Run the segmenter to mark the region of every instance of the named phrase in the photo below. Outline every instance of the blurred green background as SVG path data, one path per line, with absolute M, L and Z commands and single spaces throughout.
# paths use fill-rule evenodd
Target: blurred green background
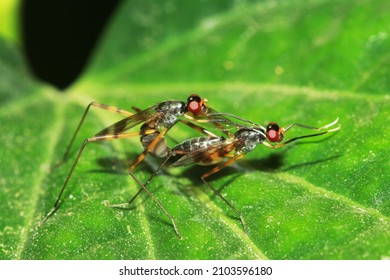
M 88 56 L 82 73 L 63 91 L 32 74 L 26 59 L 20 24 L 20 1 L 2 1 L 0 8 L 0 98 L 1 142 L 0 195 L 0 259 L 386 259 L 390 258 L 389 225 L 390 203 L 389 133 L 390 45 L 390 3 L 373 0 L 334 1 L 316 0 L 312 1 L 164 1 L 123 1 L 118 4 Z M 212 179 L 212 184 L 241 211 L 248 227 L 246 236 L 230 209 L 204 186 L 199 177 L 211 168 L 198 167 L 167 169 L 151 183 L 150 189 L 175 218 L 184 240 L 177 239 L 167 218 L 146 195 L 137 200 L 134 209 L 126 212 L 109 208 L 104 204 L 125 202 L 136 192 L 137 186 L 127 174 L 127 168 L 141 150 L 138 139 L 122 140 L 87 147 L 63 197 L 59 210 L 42 226 L 37 225 L 50 209 L 69 170 L 72 160 L 56 168 L 51 168 L 61 157 L 86 105 L 93 100 L 130 110 L 131 106 L 144 108 L 166 99 L 184 100 L 193 91 L 208 98 L 210 106 L 221 112 L 229 112 L 262 124 L 275 120 L 283 126 L 296 122 L 320 127 L 340 116 L 341 130 L 335 134 L 301 142 L 277 151 L 259 147 L 239 162 Z M 75 151 L 82 141 L 120 117 L 96 109 L 91 112 L 76 142 Z M 149 157 L 135 173 L 143 182 L 159 162 Z M 197 136 L 196 132 L 178 126 L 169 134 L 178 141 Z M 298 129 L 291 132 L 290 138 L 306 132 Z M 63 62 L 59 67 L 67 68 L 69 64 Z

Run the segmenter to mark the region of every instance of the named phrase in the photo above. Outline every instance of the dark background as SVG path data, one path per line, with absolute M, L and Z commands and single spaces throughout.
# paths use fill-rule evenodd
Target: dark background
M 30 67 L 35 76 L 40 79 L 61 89 L 65 89 L 76 79 L 83 69 L 96 42 L 107 21 L 122 0 L 94 1 L 54 0 L 25 0 L 22 4 L 22 33 L 24 50 Z

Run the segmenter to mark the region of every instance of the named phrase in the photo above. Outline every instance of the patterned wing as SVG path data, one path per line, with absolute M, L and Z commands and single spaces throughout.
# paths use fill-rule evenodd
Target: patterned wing
M 158 113 L 156 109 L 158 105 L 154 105 L 144 110 L 139 111 L 135 114 L 129 117 L 123 119 L 105 128 L 101 131 L 96 134 L 95 136 L 105 135 L 110 134 L 119 134 L 124 132 L 140 124 L 145 122 L 149 122 L 155 118 L 156 118 L 156 113 Z
M 190 116 L 186 115 L 184 116 L 186 117 L 195 123 L 201 123 L 203 128 L 211 130 L 217 129 L 217 130 L 222 132 L 229 137 L 233 136 L 232 130 L 235 131 L 249 125 L 253 126 L 257 126 L 255 123 L 228 113 L 221 113 L 207 106 L 207 110 L 204 112 L 195 116 L 191 115 Z
M 177 145 L 174 149 L 179 154 L 185 154 L 181 158 L 174 162 L 171 166 L 174 167 L 185 166 L 193 164 L 204 165 L 210 165 L 215 164 L 221 161 L 227 157 L 227 155 L 231 153 L 234 149 L 234 142 L 230 139 L 220 139 L 220 141 L 215 141 L 208 143 L 206 143 L 198 149 L 193 150 L 186 153 L 186 149 L 182 150 Z

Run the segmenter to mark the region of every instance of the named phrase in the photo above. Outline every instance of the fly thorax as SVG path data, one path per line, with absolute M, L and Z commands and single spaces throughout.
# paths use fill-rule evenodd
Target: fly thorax
M 169 127 L 176 123 L 178 119 L 178 118 L 183 115 L 186 111 L 186 105 L 184 102 L 178 101 L 166 101 L 159 104 L 158 111 L 163 114 L 163 118 L 159 121 L 160 126 Z
M 247 153 L 253 150 L 257 145 L 265 140 L 265 135 L 259 131 L 252 129 L 245 128 L 237 131 L 234 135 L 235 137 L 238 141 L 236 141 L 236 148 L 235 146 L 236 151 L 242 151 L 243 153 Z

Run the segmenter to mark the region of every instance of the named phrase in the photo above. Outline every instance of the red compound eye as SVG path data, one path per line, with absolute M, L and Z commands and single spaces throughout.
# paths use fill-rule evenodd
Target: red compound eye
M 188 109 L 191 113 L 196 114 L 200 113 L 202 109 L 203 100 L 202 99 L 199 95 L 195 94 L 191 94 L 188 98 L 187 101 L 187 105 Z
M 281 140 L 279 130 L 280 130 L 279 126 L 275 123 L 269 123 L 267 127 L 266 128 L 266 135 L 269 141 L 273 142 L 277 142 Z
M 277 142 L 279 139 L 279 133 L 277 131 L 273 130 L 269 130 L 268 132 L 267 130 L 267 138 L 272 142 Z
M 194 101 L 192 101 L 188 103 L 188 109 L 191 113 L 196 114 L 197 114 L 202 110 L 202 106 L 201 106 L 200 102 Z

